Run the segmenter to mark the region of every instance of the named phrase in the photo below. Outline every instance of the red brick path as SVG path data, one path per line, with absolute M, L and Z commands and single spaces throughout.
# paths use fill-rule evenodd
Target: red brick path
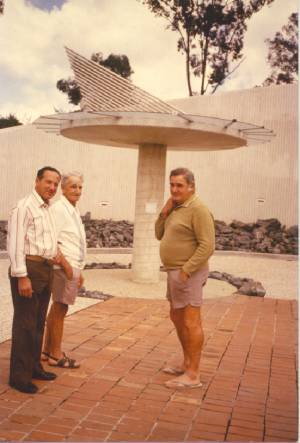
M 206 336 L 206 342 L 201 361 L 203 387 L 191 390 L 185 389 L 169 390 L 162 384 L 170 377 L 160 371 L 165 363 L 180 355 L 177 339 L 171 323 L 168 318 L 168 307 L 165 301 L 134 299 L 113 299 L 90 307 L 67 318 L 64 339 L 65 349 L 82 362 L 81 368 L 76 370 L 54 369 L 59 376 L 54 382 L 37 382 L 40 388 L 39 393 L 32 396 L 15 391 L 7 386 L 10 341 L 0 344 L 1 371 L 0 378 L 0 440 L 53 441 L 194 441 L 198 440 L 229 441 L 296 441 L 298 436 L 297 405 L 297 302 L 293 301 L 234 296 L 207 301 L 203 307 L 203 320 Z

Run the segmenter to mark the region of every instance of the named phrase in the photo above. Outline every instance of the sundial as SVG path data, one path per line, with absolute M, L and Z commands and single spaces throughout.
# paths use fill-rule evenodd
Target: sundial
M 235 149 L 252 144 L 260 144 L 268 142 L 274 135 L 273 131 L 255 124 L 241 122 L 236 119 L 223 119 L 185 113 L 136 86 L 130 81 L 125 79 L 106 68 L 82 56 L 66 47 L 67 54 L 82 96 L 79 111 L 42 116 L 34 122 L 38 128 L 78 141 L 111 147 L 120 147 L 138 149 L 139 153 L 137 177 L 132 272 L 132 279 L 139 282 L 156 282 L 159 278 L 159 264 L 158 243 L 154 235 L 154 223 L 158 213 L 163 205 L 166 159 L 167 150 L 194 151 Z

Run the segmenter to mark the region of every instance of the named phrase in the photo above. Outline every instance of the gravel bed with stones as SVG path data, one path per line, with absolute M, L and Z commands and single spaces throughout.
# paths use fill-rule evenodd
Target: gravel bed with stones
M 227 282 L 237 288 L 237 292 L 241 294 L 255 296 L 259 296 L 263 297 L 266 292 L 261 283 L 252 279 L 248 278 L 235 277 L 231 274 L 223 272 L 215 271 L 211 271 L 209 274 L 209 278 L 215 279 Z M 116 262 L 106 263 L 97 262 L 87 263 L 84 270 L 93 269 L 131 269 L 131 262 L 127 265 L 121 264 Z M 82 288 L 82 292 L 78 295 L 88 297 L 105 299 L 109 298 L 109 295 L 98 291 L 92 291 L 93 293 L 92 295 L 91 291 L 85 291 L 85 288 Z M 163 267 L 161 267 L 161 271 L 165 271 Z

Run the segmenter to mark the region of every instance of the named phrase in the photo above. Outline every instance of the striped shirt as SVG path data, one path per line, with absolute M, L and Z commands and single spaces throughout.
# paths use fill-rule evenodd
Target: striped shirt
M 54 218 L 59 247 L 64 256 L 73 267 L 80 269 L 84 268 L 86 253 L 86 238 L 84 226 L 82 222 L 78 208 L 74 206 L 68 201 L 66 197 L 62 195 L 60 199 L 54 203 L 51 209 Z
M 48 259 L 54 257 L 57 252 L 57 239 L 54 221 L 49 204 L 46 203 L 34 189 L 31 194 L 18 202 L 16 206 L 11 211 L 8 223 L 7 249 L 11 265 L 11 276 L 16 277 L 22 277 L 27 275 L 26 260 L 26 255 L 37 255 Z

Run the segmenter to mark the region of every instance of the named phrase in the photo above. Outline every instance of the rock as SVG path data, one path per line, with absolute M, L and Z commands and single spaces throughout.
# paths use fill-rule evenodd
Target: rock
M 256 224 L 257 226 L 261 226 L 266 229 L 267 232 L 273 231 L 277 231 L 281 229 L 281 224 L 277 219 L 273 218 L 270 218 L 272 219 L 257 220 Z
M 212 271 L 210 272 L 209 273 L 209 278 L 211 278 L 219 280 L 223 280 L 223 274 L 220 272 L 216 271 Z
M 266 292 L 264 288 L 262 286 L 260 282 L 250 281 L 248 281 L 244 283 L 243 284 L 239 289 L 238 287 L 238 293 L 241 294 L 252 296 L 259 296 L 263 297 L 264 296 Z
M 261 283 L 249 278 L 244 278 L 236 277 L 231 274 L 226 273 L 222 273 L 218 271 L 211 271 L 209 274 L 209 278 L 225 281 L 234 286 L 238 289 L 238 293 L 251 296 L 264 296 L 266 292 Z
M 82 216 L 81 215 L 82 221 L 87 221 L 91 220 L 91 212 L 86 212 L 86 214 Z
M 84 218 L 83 221 L 85 228 L 87 236 L 87 247 L 132 247 L 133 241 L 133 224 L 124 220 L 117 221 L 109 220 L 100 220 L 88 219 Z
M 292 226 L 286 230 L 286 233 L 288 237 L 293 237 L 298 238 L 298 227 L 299 226 L 295 225 L 293 226 Z
M 92 298 L 105 301 L 113 297 L 112 295 L 103 293 L 104 292 L 94 290 L 94 291 L 85 290 L 87 289 L 85 287 L 81 287 L 78 292 L 78 296 L 81 297 Z
M 114 262 L 108 263 L 97 263 L 93 262 L 91 263 L 87 263 L 84 268 L 85 269 L 128 269 L 128 266 Z

